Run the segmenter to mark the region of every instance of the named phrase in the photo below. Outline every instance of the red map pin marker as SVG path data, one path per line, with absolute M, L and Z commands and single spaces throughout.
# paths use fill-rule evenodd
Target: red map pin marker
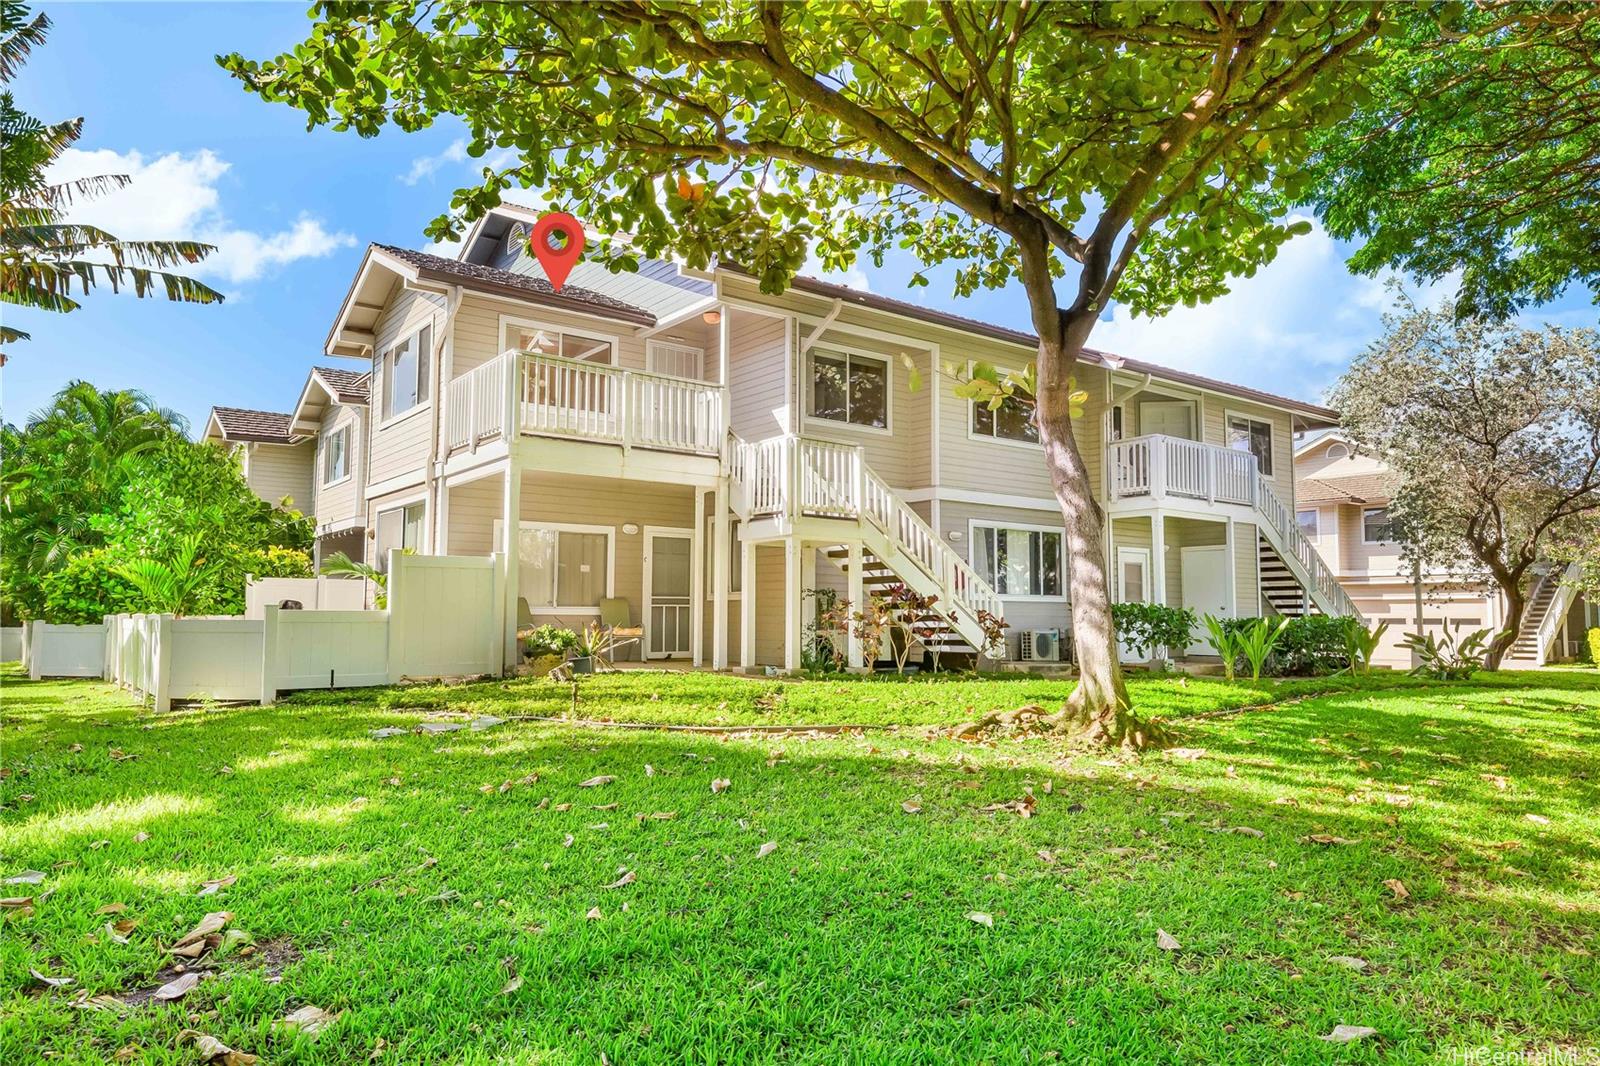
M 544 215 L 535 223 L 530 240 L 530 249 L 542 266 L 554 290 L 559 292 L 585 248 L 585 235 L 582 225 L 570 214 L 559 212 Z

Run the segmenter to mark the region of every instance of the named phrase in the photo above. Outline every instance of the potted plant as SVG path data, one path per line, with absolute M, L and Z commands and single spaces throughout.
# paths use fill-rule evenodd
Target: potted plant
M 575 634 L 575 639 L 571 646 L 571 656 L 566 662 L 573 674 L 591 674 L 595 672 L 597 660 L 603 665 L 612 646 L 612 638 L 608 630 L 596 623 L 589 623 L 581 633 Z

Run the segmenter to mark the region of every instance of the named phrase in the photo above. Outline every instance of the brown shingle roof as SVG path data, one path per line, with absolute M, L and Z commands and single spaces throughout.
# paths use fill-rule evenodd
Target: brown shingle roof
M 1394 482 L 1392 475 L 1380 474 L 1367 474 L 1325 478 L 1310 477 L 1302 479 L 1296 488 L 1296 503 L 1356 503 L 1361 504 L 1387 500 L 1392 493 Z
M 431 279 L 461 284 L 479 291 L 498 291 L 522 299 L 532 299 L 550 306 L 604 313 L 608 316 L 649 326 L 657 322 L 653 313 L 632 304 L 588 289 L 567 285 L 557 292 L 546 279 L 452 259 L 394 246 L 375 244 L 374 247 L 416 268 L 420 274 Z
M 224 439 L 231 442 L 245 441 L 284 444 L 292 443 L 295 439 L 290 431 L 292 415 L 285 413 L 217 406 L 211 409 L 212 416 L 221 430 Z
M 318 376 L 335 395 L 340 404 L 364 406 L 370 402 L 370 372 L 328 367 L 315 367 L 312 372 Z

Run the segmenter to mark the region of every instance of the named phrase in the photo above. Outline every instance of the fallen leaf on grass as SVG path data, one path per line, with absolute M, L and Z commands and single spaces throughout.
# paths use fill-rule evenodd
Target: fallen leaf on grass
M 630 870 L 625 872 L 615 881 L 609 884 L 602 886 L 605 889 L 616 889 L 634 883 L 636 876 L 635 872 Z
M 114 902 L 103 906 L 97 909 L 95 913 L 98 915 L 105 915 L 122 913 L 127 910 L 127 905 L 120 902 Z
M 1260 838 L 1264 837 L 1264 832 L 1249 826 L 1233 826 L 1219 829 L 1215 832 L 1226 834 L 1242 835 L 1254 838 Z
M 907 814 L 917 814 L 922 812 L 922 807 L 918 802 L 908 800 L 903 802 L 901 806 L 902 811 Z
M 1378 1036 L 1378 1031 L 1371 1027 L 1340 1024 L 1335 1026 L 1331 1032 L 1318 1038 L 1324 1041 L 1336 1043 L 1346 1043 Z
M 115 761 L 125 761 L 137 758 L 137 753 L 130 754 L 119 748 L 114 748 L 109 753 L 109 757 Z
M 186 1029 L 180 1033 L 180 1039 L 193 1043 L 202 1062 L 209 1063 L 218 1063 L 222 1066 L 251 1066 L 259 1061 L 259 1056 L 232 1049 L 214 1037 L 194 1030 Z
M 517 975 L 510 978 L 501 989 L 499 995 L 508 995 L 514 993 L 522 986 L 523 980 L 522 975 Z
M 192 929 L 182 938 L 173 945 L 174 949 L 192 944 L 221 931 L 233 917 L 232 912 L 210 912 Z
M 1358 957 L 1339 955 L 1329 957 L 1328 961 L 1332 963 L 1358 972 L 1365 971 L 1369 965 L 1367 961 Z
M 283 1017 L 280 1023 L 289 1026 L 309 1035 L 315 1034 L 336 1020 L 339 1015 L 330 1013 L 314 1005 L 306 1005 Z
M 1040 849 L 1036 851 L 1036 855 L 1040 860 L 1048 865 L 1054 865 L 1057 861 L 1055 855 L 1046 849 Z
M 552 809 L 557 812 L 566 812 L 571 810 L 572 805 L 569 801 L 564 803 L 556 804 Z
M 1170 758 L 1191 761 L 1198 760 L 1206 754 L 1207 748 L 1190 748 L 1178 747 L 1166 749 L 1165 755 Z
M 1157 947 L 1164 951 L 1173 952 L 1180 950 L 1181 946 L 1178 940 L 1166 931 L 1158 928 L 1156 936 Z
M 644 766 L 644 772 L 647 777 L 653 777 L 655 774 L 655 768 L 650 764 L 646 763 Z
M 578 787 L 582 787 L 587 788 L 601 786 L 611 783 L 616 779 L 611 775 L 601 775 L 586 780 L 579 783 Z
M 138 924 L 137 920 L 129 919 L 125 919 L 115 922 L 109 922 L 103 927 L 103 931 L 109 939 L 118 944 L 127 944 L 129 940 L 129 935 Z
M 1302 843 L 1313 843 L 1323 845 L 1344 845 L 1353 843 L 1356 841 L 1332 835 L 1319 833 L 1300 838 Z
M 968 912 L 965 916 L 969 921 L 989 928 L 993 928 L 993 918 L 989 913 L 973 911 L 975 912 Z
M 45 872 L 36 870 L 28 870 L 16 875 L 5 879 L 4 884 L 41 884 L 47 876 Z
M 108 839 L 102 839 L 91 842 L 89 845 L 89 850 L 99 850 L 110 845 L 111 841 Z
M 713 779 L 711 786 L 711 793 L 718 794 L 727 790 L 731 785 L 731 780 L 724 778 Z
M 222 889 L 233 885 L 237 880 L 236 875 L 229 875 L 222 878 L 205 881 L 196 895 L 201 896 L 213 895 Z
M 601 805 L 591 805 L 591 809 L 597 811 L 608 811 L 617 809 L 619 805 L 617 802 Z
M 1383 882 L 1384 886 L 1388 888 L 1397 900 L 1406 900 L 1410 895 L 1409 891 L 1403 882 L 1398 879 L 1387 879 Z
M 760 845 L 756 857 L 763 858 L 770 854 L 778 848 L 777 842 L 769 841 Z
M 601 920 L 603 916 L 600 906 L 594 906 L 585 915 L 586 920 Z
M 27 896 L 11 897 L 0 898 L 0 910 L 10 911 L 25 915 L 32 915 L 34 908 L 34 898 Z
M 113 1056 L 113 1061 L 120 1063 L 125 1062 L 130 1062 L 139 1057 L 143 1049 L 140 1045 L 134 1044 L 128 1044 L 119 1049 Z
M 987 814 L 1002 811 L 1010 811 L 1025 819 L 1033 817 L 1037 807 L 1037 801 L 1030 790 L 1020 799 L 1005 803 L 998 803 L 988 804 L 978 809 Z
M 199 985 L 200 977 L 196 972 L 188 972 L 161 986 L 151 995 L 152 999 L 164 1002 L 176 1000 L 182 997 Z
M 74 983 L 74 979 L 70 977 L 54 977 L 48 976 L 35 969 L 30 968 L 29 973 L 36 980 L 48 986 L 55 988 L 65 987 Z
M 1138 849 L 1130 847 L 1111 847 L 1106 849 L 1107 854 L 1117 857 L 1128 857 L 1137 854 Z
M 570 833 L 565 835 L 562 844 L 563 848 L 570 848 L 575 841 L 575 837 Z
M 142 843 L 149 840 L 151 836 L 148 832 L 141 831 L 132 837 L 133 842 L 138 843 Z
M 1531 823 L 1541 825 L 1547 825 L 1551 824 L 1549 818 L 1545 816 L 1533 813 L 1529 813 L 1525 815 L 1525 819 Z

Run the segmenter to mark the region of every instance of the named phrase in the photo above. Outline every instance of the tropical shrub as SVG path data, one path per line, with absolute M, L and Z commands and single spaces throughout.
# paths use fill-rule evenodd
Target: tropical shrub
M 247 567 L 245 572 L 252 577 L 293 578 L 309 578 L 315 576 L 310 553 L 302 549 L 272 545 L 262 549 L 255 549 L 244 552 L 240 561 Z
M 1370 671 L 1372 660 L 1390 623 L 1385 620 L 1370 630 L 1359 624 L 1350 625 L 1346 633 L 1346 654 L 1348 661 L 1348 668 L 1352 674 L 1365 674 Z
M 543 624 L 533 629 L 523 640 L 527 655 L 531 658 L 538 658 L 548 656 L 559 656 L 563 658 L 572 653 L 579 640 L 578 634 L 571 629 L 550 624 Z
M 1363 629 L 1356 618 L 1324 615 L 1307 615 L 1289 619 L 1275 652 L 1274 659 L 1277 671 L 1289 675 L 1323 675 L 1337 672 L 1350 667 L 1350 638 L 1353 632 Z
M 1587 630 L 1586 641 L 1589 661 L 1600 665 L 1600 626 Z
M 1409 671 L 1410 675 L 1430 677 L 1441 680 L 1466 680 L 1483 667 L 1487 656 L 1489 640 L 1493 632 L 1489 629 L 1476 630 L 1457 640 L 1445 626 L 1438 640 L 1430 634 L 1408 634 L 1400 645 L 1418 655 L 1418 664 Z
M 1274 622 L 1264 618 L 1249 619 L 1249 624 L 1240 627 L 1237 633 L 1239 652 L 1250 666 L 1252 681 L 1259 681 L 1268 661 L 1278 646 L 1290 622 L 1290 618 L 1281 618 Z
M 42 617 L 58 624 L 88 625 L 99 622 L 107 615 L 142 610 L 138 589 L 119 572 L 121 562 L 106 548 L 97 548 L 71 556 L 63 566 L 44 575 L 39 584 L 42 595 Z
M 1118 637 L 1140 657 L 1152 657 L 1159 648 L 1166 648 L 1181 654 L 1188 645 L 1198 620 L 1193 609 L 1149 603 L 1130 602 L 1113 604 L 1111 610 Z
M 1239 627 L 1228 624 L 1236 620 L 1219 618 L 1209 614 L 1204 617 L 1203 622 L 1206 629 L 1208 642 L 1221 659 L 1226 680 L 1231 681 L 1235 680 L 1237 665 L 1242 654 Z

